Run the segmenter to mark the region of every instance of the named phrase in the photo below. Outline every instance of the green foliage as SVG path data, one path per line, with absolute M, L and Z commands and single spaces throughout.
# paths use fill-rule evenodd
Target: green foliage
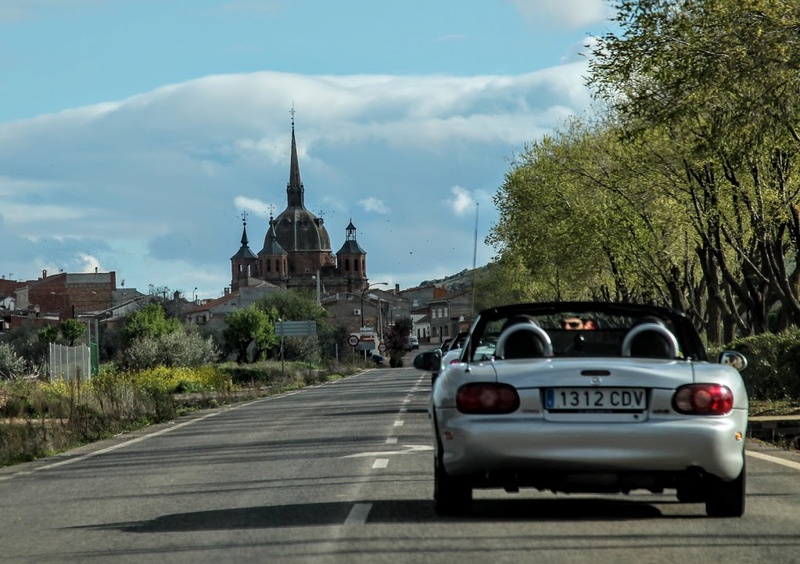
M 248 348 L 252 345 L 254 349 L 252 361 L 257 361 L 264 351 L 278 342 L 274 328 L 274 322 L 262 307 L 254 305 L 247 308 L 234 311 L 226 317 L 226 325 L 222 335 L 226 350 L 234 352 L 238 363 L 248 362 Z M 271 310 L 273 315 L 275 310 Z
M 75 342 L 85 338 L 87 331 L 87 325 L 76 319 L 68 319 L 61 322 L 57 325 L 48 324 L 38 330 L 37 335 L 38 340 L 42 343 L 56 343 L 65 344 L 69 346 L 75 346 Z
M 37 337 L 40 342 L 45 343 L 57 343 L 60 337 L 60 333 L 57 325 L 47 324 L 40 329 L 37 333 Z
M 255 306 L 269 316 L 272 321 L 282 320 L 289 321 L 317 320 L 326 317 L 327 313 L 323 308 L 316 304 L 315 298 L 304 292 L 291 290 L 283 292 L 274 292 L 258 300 Z
M 219 356 L 219 352 L 210 337 L 206 338 L 195 332 L 166 333 L 156 337 L 148 336 L 142 336 L 131 341 L 127 347 L 119 353 L 118 362 L 121 368 L 128 370 L 142 370 L 151 369 L 159 366 L 170 367 L 196 367 L 215 362 Z
M 9 343 L 0 343 L 0 380 L 7 379 L 14 379 L 22 376 L 27 373 L 27 364 L 23 358 L 18 355 Z
M 728 344 L 725 348 L 738 351 L 744 354 L 748 360 L 748 367 L 742 374 L 750 396 L 755 400 L 781 400 L 785 398 L 800 399 L 800 340 L 800 329 L 794 328 L 777 334 L 767 333 L 738 339 Z
M 328 312 L 317 304 L 315 296 L 307 292 L 290 290 L 285 292 L 275 292 L 259 300 L 254 306 L 265 312 L 273 323 L 278 320 L 289 321 L 315 321 L 317 329 L 317 337 L 312 339 L 302 338 L 286 338 L 284 344 L 284 358 L 290 360 L 299 360 L 314 364 L 323 359 L 335 358 L 338 349 L 339 354 L 350 347 L 346 342 L 348 329 L 331 319 Z M 279 352 L 276 341 L 270 352 L 272 358 L 279 358 Z
M 59 333 L 69 346 L 74 346 L 76 341 L 85 338 L 87 331 L 87 325 L 84 323 L 76 319 L 68 319 L 61 322 L 58 327 Z
M 284 337 L 284 357 L 286 360 L 303 362 L 307 364 L 315 365 L 319 364 L 321 357 L 320 346 L 317 336 L 307 336 L 305 337 Z
M 144 337 L 157 338 L 170 333 L 177 333 L 182 331 L 180 322 L 174 318 L 166 318 L 164 308 L 159 304 L 149 304 L 128 318 L 121 333 L 121 339 L 124 346 L 136 339 Z
M 800 202 L 796 124 L 800 115 L 796 92 L 800 90 L 800 44 L 795 40 L 800 14 L 793 3 L 731 0 L 675 2 L 616 2 L 618 31 L 602 36 L 591 58 L 589 82 L 600 103 L 595 121 L 575 120 L 528 146 L 515 160 L 494 200 L 502 220 L 486 240 L 495 247 L 504 290 L 491 293 L 526 299 L 602 299 L 626 301 L 655 301 L 687 311 L 712 344 L 770 330 L 769 314 L 781 305 L 781 327 L 800 324 L 800 224 L 795 220 Z

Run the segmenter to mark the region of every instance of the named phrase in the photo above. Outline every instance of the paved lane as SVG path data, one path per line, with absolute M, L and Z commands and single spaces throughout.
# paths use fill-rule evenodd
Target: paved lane
M 681 505 L 671 496 L 571 496 L 532 492 L 510 495 L 495 491 L 477 492 L 474 517 L 444 520 L 433 513 L 431 440 L 427 410 L 429 375 L 409 368 L 372 370 L 350 378 L 293 393 L 193 415 L 185 419 L 79 449 L 65 455 L 0 470 L 0 562 L 498 562 L 800 562 L 800 456 L 753 443 L 750 447 L 748 511 L 744 519 L 708 519 L 701 504 Z

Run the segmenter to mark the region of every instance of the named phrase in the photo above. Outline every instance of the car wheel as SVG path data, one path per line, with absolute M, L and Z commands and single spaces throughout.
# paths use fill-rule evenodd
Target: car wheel
M 744 466 L 738 478 L 730 482 L 719 482 L 712 487 L 708 492 L 706 500 L 706 512 L 709 517 L 740 517 L 744 514 L 746 495 L 746 471 Z
M 437 455 L 435 459 L 434 486 L 434 492 L 435 510 L 438 515 L 445 516 L 450 516 L 467 515 L 471 513 L 472 505 L 472 489 L 464 480 L 448 475 Z

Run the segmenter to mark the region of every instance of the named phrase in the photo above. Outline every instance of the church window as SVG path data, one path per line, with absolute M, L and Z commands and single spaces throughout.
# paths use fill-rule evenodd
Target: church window
M 345 270 L 346 272 L 350 271 L 350 261 L 349 259 L 345 259 Z
M 271 261 L 267 260 L 266 262 L 267 272 L 271 272 Z

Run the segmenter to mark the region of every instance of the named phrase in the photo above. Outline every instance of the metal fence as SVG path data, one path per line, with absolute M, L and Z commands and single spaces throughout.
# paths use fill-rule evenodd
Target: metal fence
M 68 346 L 51 343 L 49 345 L 49 375 L 52 380 L 57 378 L 67 380 L 71 380 L 83 378 L 90 378 L 92 375 L 92 364 L 91 351 L 89 345 Z

